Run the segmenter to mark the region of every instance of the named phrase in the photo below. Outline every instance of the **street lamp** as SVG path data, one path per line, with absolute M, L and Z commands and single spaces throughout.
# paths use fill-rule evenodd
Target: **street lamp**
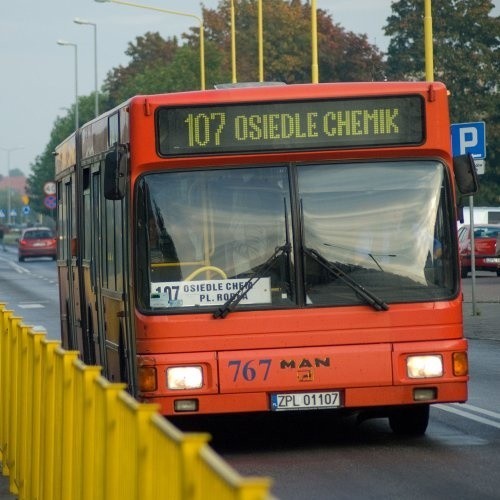
M 184 16 L 196 19 L 199 23 L 200 37 L 200 70 L 201 90 L 205 90 L 205 66 L 204 43 L 204 29 L 203 20 L 199 17 L 193 14 L 150 6 L 117 0 L 94 0 L 99 3 L 113 3 L 128 6 L 150 10 L 170 14 Z
M 235 22 L 235 15 L 234 0 L 230 0 L 230 6 L 231 28 L 231 49 L 232 83 L 237 83 L 236 66 L 236 45 Z
M 10 169 L 10 156 L 12 152 L 19 150 L 24 149 L 23 147 L 19 147 L 9 148 L 0 147 L 0 149 L 7 153 L 7 177 L 8 183 L 7 188 L 7 192 L 8 202 L 7 200 L 8 208 L 7 206 L 8 213 L 7 218 L 8 216 L 8 224 L 10 227 L 11 221 L 11 192 Z
M 78 96 L 78 49 L 77 44 L 63 40 L 57 40 L 57 44 L 63 46 L 70 46 L 74 47 L 75 61 L 75 130 L 77 130 L 79 125 L 79 119 Z
M 97 49 L 97 24 L 77 17 L 78 18 L 74 18 L 73 22 L 80 25 L 89 25 L 93 27 L 94 35 L 94 73 L 95 95 L 95 116 L 97 117 L 99 114 L 99 104 L 98 81 L 98 67 L 97 63 L 98 59 L 97 54 L 98 54 Z
M 425 54 L 425 67 L 426 81 L 434 81 L 433 54 L 433 45 L 432 22 L 432 9 L 431 0 L 424 0 L 424 34 L 425 48 L 424 46 Z
M 318 83 L 319 78 L 318 61 L 317 33 L 317 9 L 316 0 L 311 0 L 311 41 L 312 63 L 311 69 L 312 73 L 312 83 Z
M 258 42 L 259 76 L 259 81 L 262 82 L 264 81 L 263 56 L 263 19 L 262 4 L 262 0 L 258 0 Z

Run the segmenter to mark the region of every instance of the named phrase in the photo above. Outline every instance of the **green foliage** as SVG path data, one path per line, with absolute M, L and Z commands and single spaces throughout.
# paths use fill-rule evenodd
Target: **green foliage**
M 43 189 L 44 184 L 49 181 L 54 181 L 54 153 L 56 146 L 72 133 L 74 132 L 75 124 L 75 106 L 73 105 L 66 116 L 62 117 L 58 116 L 55 121 L 50 136 L 49 141 L 43 153 L 37 157 L 31 167 L 31 174 L 28 176 L 26 189 L 27 193 L 30 198 L 30 206 L 35 212 L 50 216 L 54 216 L 53 211 L 47 209 L 43 203 L 45 196 Z M 78 101 L 79 105 L 79 120 L 80 124 L 84 123 L 92 119 L 95 113 L 95 104 L 94 93 L 90 95 L 80 97 Z M 99 103 L 101 109 L 105 109 L 107 104 L 103 96 Z
M 500 205 L 500 96 L 497 77 L 500 73 L 500 17 L 490 16 L 494 4 L 488 0 L 442 0 L 432 4 L 434 67 L 435 79 L 444 82 L 450 91 L 450 114 L 452 123 L 458 123 L 485 120 L 487 137 L 487 161 L 486 173 L 481 179 L 481 188 L 476 198 L 476 203 L 483 205 Z M 424 40 L 423 18 L 424 14 L 424 1 L 400 0 L 392 4 L 393 13 L 388 19 L 385 32 L 391 39 L 388 50 L 387 72 L 389 79 L 410 79 L 421 80 L 425 79 Z
M 169 64 L 165 64 L 164 59 L 157 59 L 153 61 L 144 61 L 143 67 L 137 63 L 135 71 L 121 71 L 119 77 L 115 71 L 109 74 L 105 86 L 109 93 L 110 104 L 117 105 L 135 95 L 144 94 L 153 94 L 200 89 L 200 59 L 199 50 L 187 45 L 175 48 L 175 53 L 172 57 Z M 220 60 L 218 52 L 214 50 L 209 50 L 205 59 L 205 65 L 210 68 L 215 68 L 215 71 L 210 70 L 208 84 L 212 86 L 219 74 Z
M 173 61 L 179 48 L 176 38 L 165 40 L 157 33 L 146 32 L 144 36 L 137 37 L 136 43 L 129 43 L 125 54 L 131 57 L 131 61 L 126 67 L 120 66 L 111 70 L 108 74 L 104 84 L 103 89 L 109 98 L 110 105 L 115 106 L 137 94 L 148 94 L 168 91 L 164 84 L 165 71 Z

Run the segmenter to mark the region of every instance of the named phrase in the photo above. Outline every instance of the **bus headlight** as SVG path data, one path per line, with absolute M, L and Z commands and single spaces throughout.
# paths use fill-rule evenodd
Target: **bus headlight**
M 409 378 L 422 378 L 441 377 L 443 374 L 443 361 L 441 355 L 421 355 L 417 356 L 409 356 L 407 359 L 407 374 Z
M 167 368 L 167 388 L 173 390 L 185 390 L 202 388 L 203 382 L 203 372 L 201 366 L 181 366 L 177 367 L 173 367 Z

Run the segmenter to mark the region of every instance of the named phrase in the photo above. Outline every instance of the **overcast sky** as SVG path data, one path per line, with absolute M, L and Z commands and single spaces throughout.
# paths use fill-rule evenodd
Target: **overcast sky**
M 78 44 L 78 95 L 89 95 L 94 89 L 94 48 L 93 27 L 74 24 L 73 19 L 77 17 L 97 23 L 98 49 L 98 82 L 99 88 L 108 71 L 121 64 L 126 65 L 130 59 L 124 54 L 128 44 L 148 31 L 159 32 L 165 38 L 180 34 L 196 24 L 195 20 L 183 16 L 166 14 L 109 3 L 98 3 L 94 0 L 0 0 L 0 149 L 0 174 L 7 174 L 7 154 L 3 149 L 23 148 L 10 153 L 10 168 L 19 168 L 29 175 L 31 165 L 44 150 L 56 117 L 65 115 L 67 109 L 75 100 L 74 47 L 56 45 L 58 38 Z M 384 36 L 382 28 L 391 12 L 391 0 L 317 0 L 317 6 L 331 13 L 334 22 L 357 34 L 366 33 L 370 42 L 385 50 L 388 42 Z M 214 9 L 219 0 L 132 0 L 130 2 L 201 15 L 201 4 Z

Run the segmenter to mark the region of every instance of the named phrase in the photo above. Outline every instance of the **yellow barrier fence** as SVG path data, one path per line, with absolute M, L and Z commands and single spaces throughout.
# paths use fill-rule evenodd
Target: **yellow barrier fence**
M 59 342 L 47 339 L 45 334 L 24 325 L 22 320 L 0 303 L 0 455 L 3 475 L 9 476 L 10 491 L 21 500 L 136 500 L 181 499 L 254 500 L 271 499 L 270 489 L 271 481 L 267 478 L 243 478 L 208 446 L 209 434 L 183 433 L 160 415 L 156 405 L 139 403 L 126 392 L 123 384 L 111 383 L 102 376 L 100 367 L 86 365 L 78 359 L 78 352 L 61 349 Z

